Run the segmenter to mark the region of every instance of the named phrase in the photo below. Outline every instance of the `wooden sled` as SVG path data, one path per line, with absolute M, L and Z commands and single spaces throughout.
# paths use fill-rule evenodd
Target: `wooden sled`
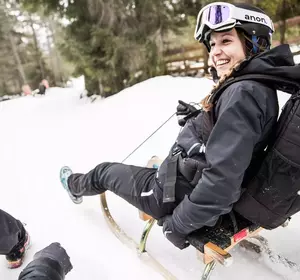
M 254 225 L 248 221 L 240 218 L 236 220 L 239 228 L 238 233 L 234 233 L 233 226 L 229 216 L 224 216 L 221 224 L 211 228 L 203 228 L 198 231 L 192 233 L 188 238 L 188 240 L 193 247 L 195 247 L 202 262 L 206 265 L 202 275 L 201 280 L 208 280 L 217 263 L 227 267 L 233 263 L 233 259 L 229 252 L 229 251 L 240 242 L 248 238 L 257 234 L 262 228 Z M 139 215 L 142 220 L 146 221 L 146 224 L 142 233 L 139 244 L 129 237 L 126 234 L 116 223 L 110 213 L 107 203 L 105 193 L 100 195 L 102 209 L 104 213 L 106 220 L 112 231 L 122 242 L 132 247 L 134 247 L 141 256 L 145 254 L 145 258 L 153 268 L 154 268 L 167 279 L 176 279 L 176 277 L 165 268 L 146 251 L 146 247 L 147 239 L 155 221 L 152 217 L 140 211 L 139 210 Z
M 227 267 L 233 263 L 233 259 L 229 252 L 236 245 L 248 238 L 257 234 L 262 228 L 235 214 L 235 227 L 230 215 L 225 215 L 215 227 L 205 227 L 192 233 L 188 238 L 189 243 L 196 249 L 200 260 L 206 265 L 202 275 L 201 280 L 208 280 L 217 263 Z M 139 244 L 138 244 L 125 233 L 116 223 L 110 213 L 107 203 L 105 193 L 100 195 L 101 205 L 105 218 L 113 233 L 125 244 L 136 249 L 141 257 L 145 256 L 146 261 L 162 275 L 166 279 L 178 279 L 149 254 L 146 249 L 146 245 L 149 234 L 155 222 L 155 219 L 145 213 L 139 211 L 139 216 L 146 224 L 142 233 Z M 146 166 L 151 167 L 155 164 L 160 164 L 157 158 L 152 158 Z

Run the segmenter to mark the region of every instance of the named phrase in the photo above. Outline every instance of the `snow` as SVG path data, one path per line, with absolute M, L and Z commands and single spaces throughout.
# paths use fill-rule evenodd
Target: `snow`
M 68 88 L 50 88 L 46 96 L 40 97 L 29 96 L 0 103 L 0 126 L 1 130 L 0 145 L 1 149 L 0 166 L 1 173 L 0 180 L 0 207 L 25 223 L 32 238 L 32 244 L 25 261 L 25 266 L 32 258 L 34 253 L 54 241 L 60 242 L 66 249 L 71 258 L 74 268 L 66 280 L 135 279 L 163 279 L 160 275 L 140 261 L 137 255 L 120 242 L 110 231 L 101 212 L 98 196 L 84 198 L 83 205 L 74 205 L 59 183 L 59 171 L 62 165 L 68 165 L 76 172 L 86 172 L 103 161 L 121 161 L 165 121 L 174 114 L 178 99 L 188 102 L 199 102 L 210 90 L 213 82 L 203 78 L 177 77 L 164 76 L 151 79 L 124 90 L 117 95 L 91 103 L 84 99 L 79 99 L 82 89 Z M 148 251 L 153 255 L 179 279 L 199 279 L 204 266 L 197 258 L 195 249 L 191 247 L 181 251 L 176 248 L 164 238 L 160 228 L 156 224 L 149 236 Z M 217 265 L 210 279 L 250 280 L 254 279 L 283 279 L 281 275 L 287 275 L 287 279 L 299 279 L 297 272 L 287 273 L 279 265 L 267 264 L 263 259 L 240 248 L 231 251 L 234 259 L 233 265 L 227 268 Z M 145 165 L 148 159 L 154 155 L 165 157 L 180 130 L 174 117 L 125 162 L 137 165 Z M 296 214 L 288 227 L 262 233 L 268 240 L 272 248 L 294 262 L 300 263 L 299 253 L 300 249 L 299 234 L 300 217 Z M 138 242 L 144 223 L 138 217 L 138 210 L 112 194 L 108 193 L 108 202 L 112 213 L 119 225 Z M 0 279 L 15 280 L 22 269 L 12 270 L 5 269 L 5 257 L 0 258 Z M 286 95 L 280 94 L 280 105 L 284 103 Z

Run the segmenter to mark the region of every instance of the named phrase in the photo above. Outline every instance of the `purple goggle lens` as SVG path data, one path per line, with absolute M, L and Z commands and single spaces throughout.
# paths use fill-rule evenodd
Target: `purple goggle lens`
M 230 9 L 228 6 L 220 5 L 213 5 L 215 6 L 210 6 L 206 12 L 208 22 L 214 25 L 224 22 L 228 20 L 230 16 Z

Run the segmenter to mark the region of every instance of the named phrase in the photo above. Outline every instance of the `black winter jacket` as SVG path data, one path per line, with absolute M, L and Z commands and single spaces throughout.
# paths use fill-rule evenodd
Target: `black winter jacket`
M 65 278 L 65 274 L 61 266 L 58 262 L 53 260 L 49 258 L 41 258 L 34 260 L 23 270 L 19 276 L 18 280 L 64 280 Z
M 220 215 L 229 213 L 241 196 L 242 184 L 248 173 L 253 174 L 253 170 L 249 171 L 249 164 L 262 154 L 270 138 L 278 116 L 278 104 L 276 90 L 270 86 L 254 81 L 249 80 L 233 83 L 222 92 L 213 109 L 213 113 L 215 117 L 215 123 L 207 140 L 205 136 L 207 130 L 204 113 L 200 113 L 197 117 L 189 120 L 179 135 L 176 142 L 184 151 L 188 158 L 192 158 L 203 164 L 202 175 L 196 186 L 188 186 L 193 188 L 190 194 L 186 195 L 175 209 L 172 216 L 173 228 L 180 233 L 186 235 L 204 226 L 214 226 Z M 288 45 L 282 45 L 269 51 L 265 52 L 245 61 L 233 72 L 232 76 L 236 77 L 248 74 L 265 74 L 296 79 L 300 80 L 300 70 L 295 69 L 292 55 Z M 167 163 L 165 159 L 158 173 L 158 180 L 162 186 L 165 180 Z M 182 180 L 182 178 L 176 182 L 176 191 L 187 187 L 190 179 Z

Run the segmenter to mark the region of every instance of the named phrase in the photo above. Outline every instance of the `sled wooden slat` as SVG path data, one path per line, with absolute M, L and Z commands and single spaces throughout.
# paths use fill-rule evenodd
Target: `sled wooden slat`
M 205 245 L 210 242 L 216 245 L 224 250 L 228 250 L 232 248 L 237 243 L 250 235 L 256 234 L 261 228 L 258 226 L 253 224 L 249 221 L 239 216 L 236 216 L 237 226 L 237 234 L 234 231 L 233 223 L 229 215 L 222 216 L 222 222 L 214 227 L 204 227 L 199 230 L 194 232 L 188 236 L 188 240 L 192 246 L 193 246 L 198 250 L 203 253 L 205 252 Z
M 240 242 L 249 237 L 256 235 L 262 228 L 241 217 L 236 214 L 236 228 L 234 228 L 233 223 L 229 215 L 223 216 L 221 222 L 213 227 L 206 227 L 194 232 L 187 238 L 190 244 L 197 249 L 197 252 L 200 260 L 206 265 L 202 275 L 201 280 L 208 280 L 217 263 L 227 267 L 233 263 L 233 259 L 229 251 L 231 249 Z M 144 248 L 141 252 L 145 251 L 148 234 L 150 233 L 144 230 L 140 243 L 140 248 Z M 139 215 L 142 220 L 147 221 L 146 228 L 149 223 L 155 222 L 153 218 L 139 210 Z M 152 224 L 149 230 L 151 230 Z M 146 233 L 146 239 L 144 237 Z
M 221 264 L 225 266 L 229 266 L 232 262 L 232 258 L 228 251 L 230 250 L 241 241 L 249 237 L 257 234 L 262 228 L 239 216 L 236 216 L 237 228 L 237 232 L 235 233 L 232 220 L 231 220 L 229 215 L 222 216 L 222 222 L 217 224 L 215 227 L 204 227 L 199 230 L 194 232 L 188 236 L 188 240 L 190 244 L 198 250 L 200 256 L 202 256 L 202 260 L 205 265 L 213 261 L 216 261 Z M 139 210 L 139 215 L 142 220 L 147 221 L 153 219 L 148 215 Z
M 140 219 L 144 221 L 149 221 L 147 220 L 153 219 L 151 216 L 145 213 L 144 212 L 139 210 L 139 215 Z

